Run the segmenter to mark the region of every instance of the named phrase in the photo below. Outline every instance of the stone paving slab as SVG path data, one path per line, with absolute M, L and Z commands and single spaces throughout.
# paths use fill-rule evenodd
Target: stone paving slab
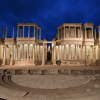
M 84 76 L 75 77 L 75 80 L 74 77 L 75 76 L 60 75 L 41 75 L 43 76 L 39 75 L 36 76 L 32 75 L 34 76 L 30 75 L 32 76 L 28 75 L 27 76 L 25 75 L 18 75 L 18 78 L 17 75 L 13 75 L 12 77 L 12 81 L 17 84 L 22 86 L 34 88 L 38 88 L 45 89 L 43 88 L 47 89 L 51 89 L 60 88 L 60 89 L 62 88 L 66 88 L 73 87 L 84 84 L 90 79 L 88 78 L 84 78 Z M 72 80 L 74 79 L 74 81 Z

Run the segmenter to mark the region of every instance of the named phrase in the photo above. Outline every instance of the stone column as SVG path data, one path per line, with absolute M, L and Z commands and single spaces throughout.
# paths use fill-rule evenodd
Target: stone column
M 23 39 L 24 37 L 24 25 L 23 27 Z
M 81 48 L 80 53 L 81 51 L 80 57 L 81 55 L 80 59 L 82 60 L 82 46 L 81 44 Z
M 59 59 L 59 53 L 60 55 L 59 51 L 60 53 L 59 47 L 58 45 L 58 61 Z
M 39 46 L 39 61 L 40 59 L 40 44 Z
M 28 39 L 30 36 L 30 26 L 28 26 Z
M 71 44 L 69 44 L 69 59 L 71 59 Z
M 4 56 L 3 61 L 3 65 L 6 65 L 6 46 L 5 44 L 4 51 Z
M 41 30 L 40 28 L 40 33 L 39 38 L 41 41 Z
M 58 30 L 58 41 L 59 39 L 59 28 Z
M 81 25 L 80 28 L 80 38 L 82 38 L 81 29 Z
M 15 27 L 13 27 L 13 39 L 14 37 L 14 31 Z
M 87 46 L 85 44 L 85 64 L 86 66 L 87 54 Z
M 12 53 L 11 57 L 11 61 L 10 65 L 13 65 L 14 57 L 14 45 L 12 43 L 12 49 L 11 53 L 12 51 L 11 55 Z
M 19 60 L 20 58 L 20 46 L 19 44 L 19 50 L 18 52 L 19 56 Z
M 54 42 L 54 54 L 53 65 L 56 65 L 56 44 Z
M 75 39 L 76 37 L 76 25 L 75 27 Z
M 7 31 L 8 27 L 6 27 L 6 39 L 7 37 Z
M 93 26 L 92 28 L 92 39 L 93 37 Z
M 18 25 L 17 34 L 17 39 L 19 36 L 19 27 Z
M 24 59 L 24 44 L 22 44 L 22 59 Z
M 64 46 L 64 60 L 66 60 L 66 43 Z
M 36 61 L 37 59 L 37 44 L 36 46 Z
M 27 52 L 27 59 L 29 59 L 29 44 L 26 45 L 28 45 Z
M 18 43 L 16 46 L 16 61 L 18 58 Z
M 94 62 L 94 44 L 92 47 L 92 52 L 93 64 Z
M 34 58 L 35 54 L 35 45 L 33 43 L 33 66 L 35 66 L 35 56 Z
M 35 37 L 35 25 L 34 27 L 34 39 Z
M 45 65 L 44 53 L 44 42 L 43 44 L 43 48 L 42 52 L 43 50 L 42 55 L 42 65 Z
M 77 61 L 77 51 L 76 48 L 77 50 L 77 45 L 75 45 L 75 58 Z
M 95 41 L 96 39 L 96 28 L 95 30 Z

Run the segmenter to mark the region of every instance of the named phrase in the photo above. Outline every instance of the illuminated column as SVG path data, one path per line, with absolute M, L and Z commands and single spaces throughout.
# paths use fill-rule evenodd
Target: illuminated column
M 64 46 L 64 60 L 66 60 L 66 43 Z
M 36 33 L 36 37 L 38 40 L 38 29 L 37 27 Z
M 92 52 L 93 64 L 94 62 L 94 44 L 92 47 Z
M 14 55 L 14 45 L 12 43 L 12 58 L 11 56 L 12 60 L 14 57 L 13 53 Z
M 16 46 L 16 61 L 18 58 L 18 43 Z
M 40 44 L 39 46 L 39 61 L 40 59 Z
M 42 55 L 42 65 L 45 65 L 44 54 L 44 42 L 43 44 L 43 48 L 42 52 L 43 50 Z
M 59 61 L 59 56 L 60 52 L 59 54 L 60 50 L 59 49 L 60 47 L 58 45 L 58 59 Z
M 54 54 L 53 65 L 56 65 L 56 44 L 54 42 Z
M 24 25 L 23 27 L 23 39 L 24 37 Z
M 27 44 L 28 46 L 27 51 L 28 49 L 27 54 L 27 59 L 29 59 L 29 44 Z
M 96 39 L 96 28 L 95 30 L 95 41 Z
M 34 55 L 35 49 L 34 45 L 35 46 L 33 43 L 33 60 L 35 60 L 34 57 L 35 59 Z
M 8 27 L 6 27 L 6 39 L 7 37 L 7 31 Z
M 19 58 L 20 60 L 20 44 L 19 46 L 19 51 L 18 49 Z
M 85 58 L 87 61 L 87 46 L 85 44 Z
M 69 59 L 71 59 L 71 44 L 69 44 Z
M 75 45 L 75 58 L 77 61 L 77 45 Z
M 3 65 L 6 65 L 6 46 L 5 44 L 4 51 L 4 56 L 3 61 Z
M 13 27 L 13 39 L 14 37 L 14 31 L 15 27 Z
M 24 59 L 24 44 L 22 44 L 22 59 Z
M 34 27 L 34 39 L 35 37 L 35 25 Z
M 82 44 L 81 47 L 81 51 L 80 49 L 81 54 L 79 55 L 81 55 L 80 59 L 82 60 L 83 56 L 82 58 Z
M 37 59 L 37 44 L 36 46 L 36 61 Z

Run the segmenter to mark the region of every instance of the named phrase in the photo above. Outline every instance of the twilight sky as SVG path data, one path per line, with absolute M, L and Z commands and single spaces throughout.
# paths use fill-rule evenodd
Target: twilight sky
M 100 25 L 100 0 L 0 0 L 0 21 L 1 33 L 0 38 L 4 29 L 5 31 L 7 26 L 8 28 L 8 37 L 12 37 L 13 31 L 13 27 L 15 27 L 15 38 L 17 35 L 17 23 L 36 23 L 40 28 L 41 26 L 41 36 L 42 40 L 44 38 L 48 40 L 49 41 L 51 41 L 54 36 L 56 35 L 57 31 L 56 27 L 60 26 L 63 23 L 82 23 L 82 25 L 87 22 L 91 22 L 94 23 L 94 28 L 99 25 Z M 27 34 L 25 31 L 25 36 L 27 36 Z M 33 31 L 31 29 L 31 35 Z

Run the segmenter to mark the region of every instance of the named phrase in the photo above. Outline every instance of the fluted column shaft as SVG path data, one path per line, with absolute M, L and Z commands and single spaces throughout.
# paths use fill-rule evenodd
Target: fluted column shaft
M 12 57 L 11 57 L 13 60 L 14 56 L 14 45 L 12 45 Z
M 4 51 L 4 59 L 6 59 L 6 46 L 5 44 Z
M 29 59 L 29 43 L 28 46 L 27 51 L 28 49 L 27 54 L 27 59 Z
M 22 44 L 22 59 L 24 59 L 24 44 Z
M 64 46 L 64 60 L 66 60 L 66 43 Z
M 16 61 L 18 58 L 18 45 L 16 45 Z
M 71 59 L 71 44 L 69 44 L 69 59 Z
M 35 57 L 34 56 L 35 48 L 33 43 L 33 61 Z
M 77 45 L 75 45 L 75 58 L 77 61 Z

